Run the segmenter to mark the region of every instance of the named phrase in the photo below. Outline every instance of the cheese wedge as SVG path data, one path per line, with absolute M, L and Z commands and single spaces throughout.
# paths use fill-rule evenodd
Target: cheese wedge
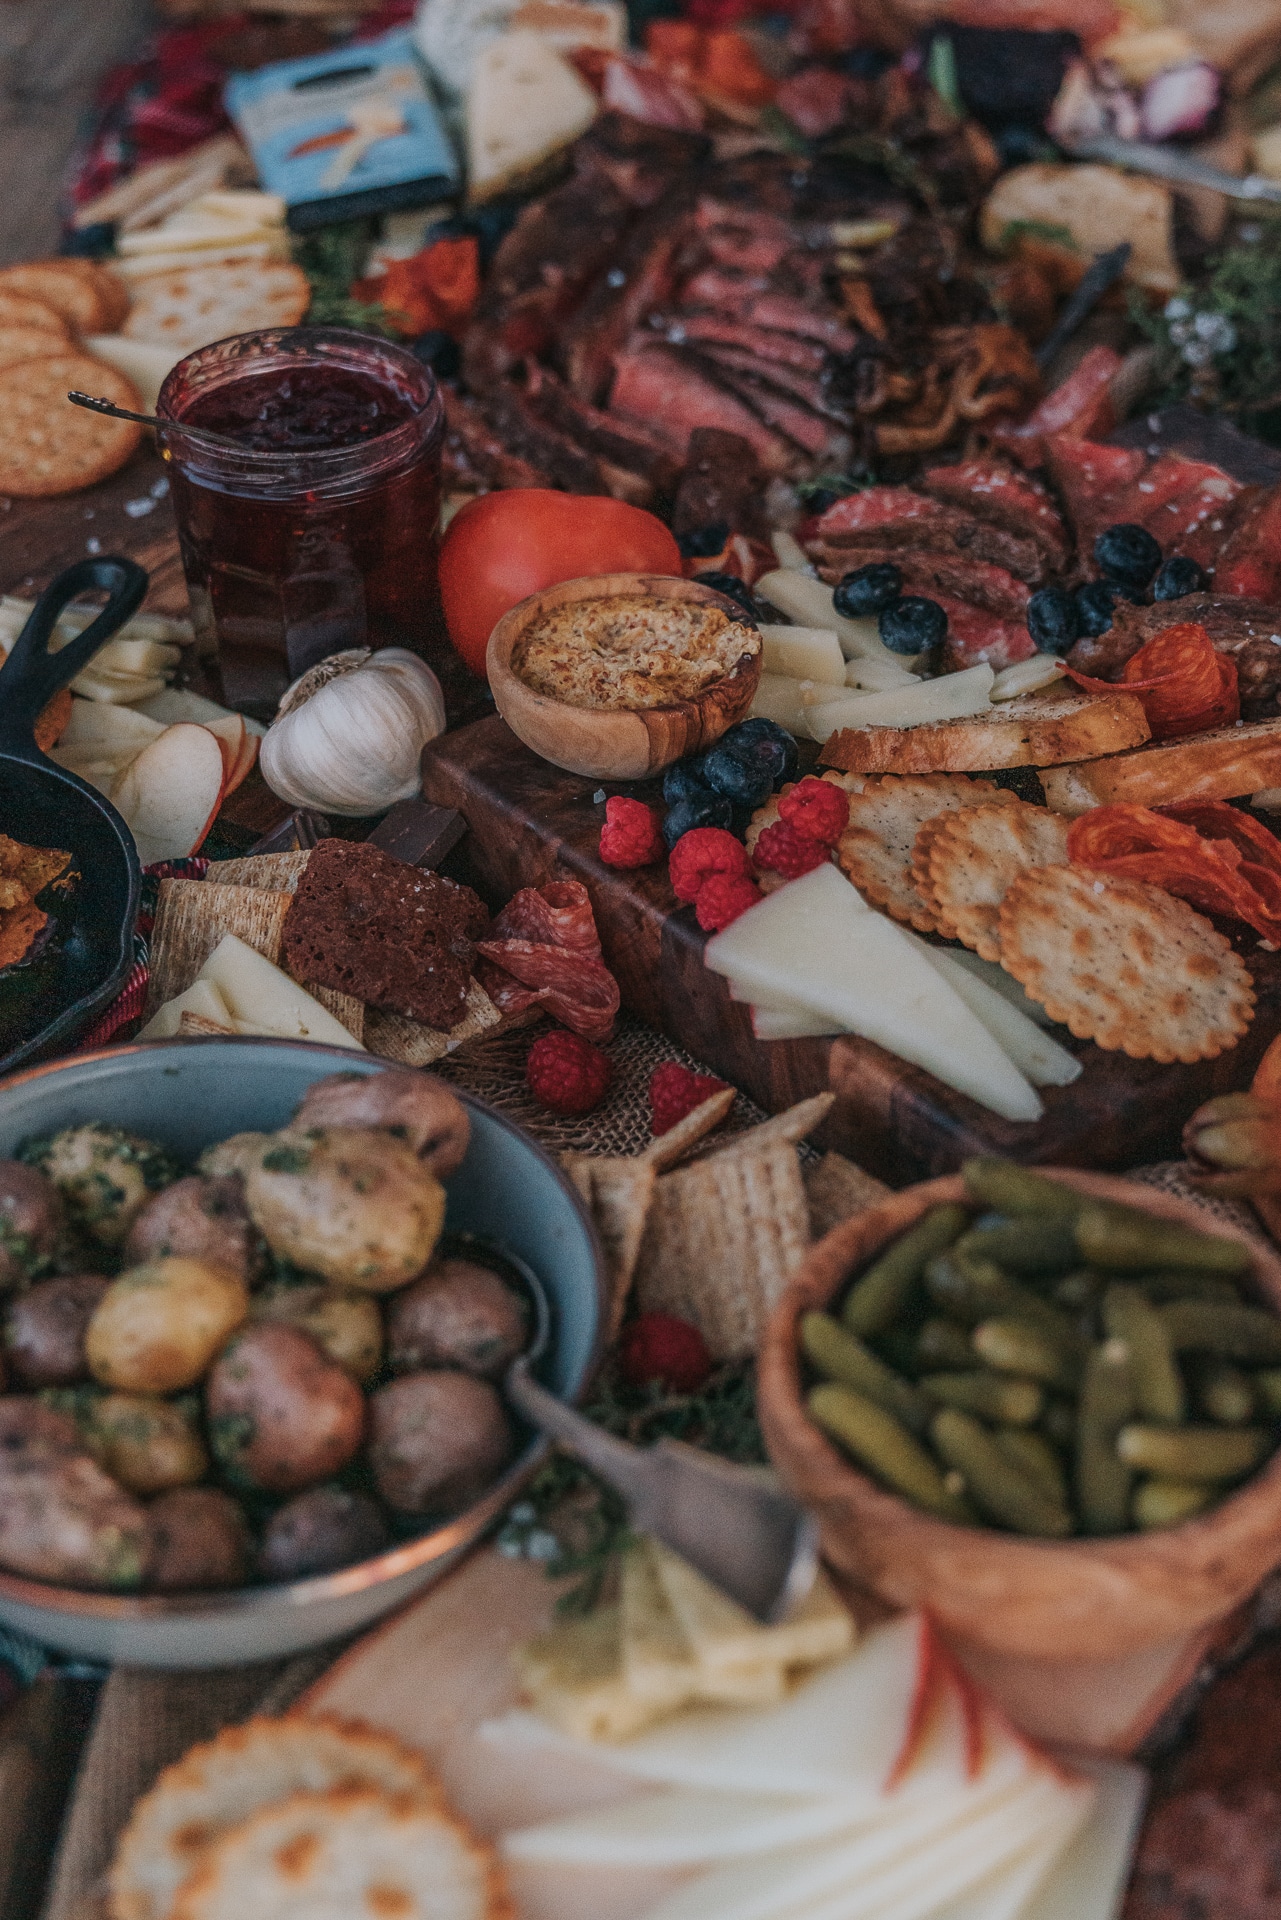
M 823 697 L 824 690 L 816 687 L 806 703 L 806 723 L 813 738 L 823 744 L 835 731 L 871 728 L 907 729 L 926 723 L 953 720 L 984 712 L 990 707 L 990 691 L 995 677 L 991 666 L 985 663 L 928 681 L 913 679 L 910 685 L 833 701 Z
M 846 684 L 846 664 L 835 632 L 831 629 L 763 624 L 759 628 L 762 645 L 762 664 L 764 672 L 840 686 Z
M 493 41 L 479 53 L 467 96 L 466 108 L 469 197 L 476 202 L 507 190 L 585 132 L 597 116 L 598 104 L 594 94 L 567 60 L 540 36 L 527 32 L 510 32 Z
M 805 1038 L 834 1037 L 844 1030 L 828 1017 L 801 1009 L 768 1008 L 757 1005 L 751 1011 L 753 1034 L 758 1040 L 769 1041 Z
M 700 1665 L 706 1670 L 724 1670 L 770 1659 L 784 1666 L 813 1665 L 843 1657 L 854 1645 L 855 1629 L 852 1614 L 839 1600 L 826 1575 L 820 1571 L 808 1595 L 784 1622 L 764 1627 L 680 1558 L 656 1541 L 650 1547 L 663 1592 Z
M 952 947 L 947 949 L 950 960 L 967 972 L 984 981 L 1038 1026 L 1049 1028 L 1057 1024 L 1040 1003 L 1032 1000 L 1019 983 L 996 963 L 985 960 L 971 950 Z
M 1038 653 L 1025 660 L 1019 661 L 999 672 L 992 686 L 990 697 L 994 704 L 1023 695 L 1040 691 L 1066 676 L 1064 662 L 1055 656 Z
M 235 935 L 226 934 L 202 966 L 197 980 L 209 982 L 217 989 L 239 1030 L 305 1040 L 357 1050 L 364 1050 L 351 1033 L 295 981 Z
M 977 1017 L 896 924 L 870 909 L 834 866 L 826 864 L 768 896 L 706 945 L 705 964 L 732 979 L 745 997 L 769 996 L 822 1014 L 920 1067 L 1011 1121 L 1034 1121 L 1043 1110 L 1034 1090 Z
M 518 1679 L 543 1716 L 574 1739 L 592 1742 L 617 1742 L 635 1733 L 655 1717 L 655 1704 L 639 1698 L 629 1688 L 622 1664 L 621 1616 L 618 1606 L 600 1608 L 581 1620 L 564 1623 L 520 1647 L 513 1656 Z
M 959 964 L 954 953 L 919 942 L 920 949 L 940 974 L 980 1020 L 1017 1067 L 1034 1087 L 1071 1085 L 1081 1075 L 1083 1063 L 1022 1012 L 987 981 Z
M 620 1580 L 621 1652 L 622 1668 L 628 1689 L 640 1700 L 652 1702 L 657 1712 L 666 1713 L 694 1698 L 700 1665 L 666 1597 L 648 1541 L 641 1540 L 625 1555 Z
M 172 1038 L 181 1032 L 182 1013 L 188 1012 L 214 1022 L 229 1032 L 236 1031 L 234 1016 L 215 984 L 210 980 L 199 977 L 190 987 L 161 1006 L 137 1036 L 141 1040 Z
M 818 578 L 788 566 L 768 572 L 755 583 L 753 592 L 802 625 L 835 630 L 842 651 L 847 659 L 877 660 L 886 668 L 894 668 L 902 685 L 917 679 L 901 658 L 883 645 L 875 619 L 847 619 L 835 613 L 833 590 Z
M 793 733 L 804 737 L 806 733 L 805 712 L 802 702 L 802 681 L 780 674 L 761 672 L 750 712 L 752 717 L 763 717 Z

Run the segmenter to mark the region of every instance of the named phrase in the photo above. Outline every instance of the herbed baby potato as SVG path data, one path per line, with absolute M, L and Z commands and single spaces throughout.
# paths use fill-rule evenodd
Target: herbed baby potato
M 15 1381 L 30 1388 L 67 1387 L 86 1379 L 89 1369 L 84 1343 L 91 1318 L 112 1284 L 106 1277 L 87 1273 L 65 1275 L 39 1281 L 13 1299 L 9 1307 L 4 1330 L 5 1357 Z
M 381 1366 L 383 1351 L 383 1325 L 378 1303 L 372 1296 L 326 1285 L 280 1283 L 253 1297 L 250 1318 L 295 1326 L 310 1335 L 329 1359 L 345 1367 L 361 1384 L 370 1380 Z
M 90 1372 L 99 1383 L 129 1393 L 168 1394 L 191 1386 L 199 1380 L 222 1345 L 248 1314 L 249 1297 L 244 1281 L 234 1271 L 195 1260 L 166 1257 L 126 1271 L 112 1283 L 90 1320 L 85 1343 Z
M 95 1590 L 132 1590 L 142 1582 L 151 1550 L 147 1510 L 99 1466 L 83 1445 L 75 1424 L 68 1416 L 33 1399 L 14 1396 L 0 1401 L 0 1566 L 31 1578 Z
M 444 1188 L 407 1143 L 386 1132 L 336 1127 L 278 1132 L 248 1166 L 244 1178 L 249 1214 L 275 1253 L 333 1283 L 373 1293 L 389 1292 L 407 1283 L 428 1264 L 443 1225 L 446 1201 Z
M 46 1175 L 61 1194 L 73 1224 L 102 1246 L 120 1247 L 151 1194 L 173 1181 L 179 1172 L 169 1155 L 155 1144 L 115 1127 L 95 1123 L 62 1131 L 49 1139 L 30 1142 L 23 1150 L 23 1159 Z
M 31 1280 L 47 1269 L 64 1233 L 64 1213 L 61 1198 L 56 1188 L 39 1170 L 15 1160 L 0 1160 L 0 1288 L 11 1288 Z
M 94 1403 L 90 1416 L 90 1439 L 96 1453 L 113 1478 L 129 1491 L 144 1497 L 195 1484 L 204 1477 L 210 1464 L 199 1428 L 198 1407 L 192 1402 L 172 1401 L 144 1395 L 109 1392 Z
M 131 1266 L 164 1256 L 188 1257 L 231 1269 L 249 1281 L 258 1267 L 261 1245 L 246 1208 L 241 1182 L 232 1175 L 216 1179 L 191 1176 L 178 1180 L 150 1198 L 132 1224 L 123 1246 L 124 1260 Z
M 262 1321 L 245 1328 L 228 1343 L 211 1368 L 206 1386 L 206 1407 L 211 1444 L 226 1476 L 236 1484 L 279 1493 L 295 1492 L 336 1474 L 360 1448 L 365 1426 L 365 1398 L 351 1374 L 324 1356 L 314 1339 L 296 1327 Z
M 159 1591 L 187 1591 L 229 1588 L 244 1584 L 249 1564 L 249 1530 L 237 1500 L 223 1491 L 207 1487 L 179 1487 L 158 1496 L 147 1508 L 152 1538 L 146 1583 Z
M 470 1138 L 470 1122 L 465 1106 L 446 1085 L 416 1070 L 387 1070 L 376 1075 L 336 1074 L 313 1084 L 304 1096 L 293 1123 L 296 1128 L 372 1128 L 384 1130 L 406 1141 L 420 1160 L 443 1182 L 462 1164 Z

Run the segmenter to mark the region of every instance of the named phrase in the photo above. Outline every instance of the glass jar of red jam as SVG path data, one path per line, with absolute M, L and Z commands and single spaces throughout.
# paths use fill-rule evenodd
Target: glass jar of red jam
M 427 656 L 444 647 L 437 579 L 443 406 L 432 372 L 405 349 L 367 334 L 342 329 L 300 327 L 236 335 L 197 351 L 176 364 L 161 388 L 157 409 L 170 468 L 179 539 L 197 635 L 228 705 L 268 721 L 288 684 L 322 658 L 353 647 L 407 646 Z

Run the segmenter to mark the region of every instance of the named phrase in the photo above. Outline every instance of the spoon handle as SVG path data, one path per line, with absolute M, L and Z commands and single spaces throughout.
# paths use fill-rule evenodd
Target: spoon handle
M 653 1471 L 648 1454 L 613 1435 L 581 1415 L 538 1384 L 531 1375 L 527 1358 L 521 1355 L 510 1367 L 505 1382 L 506 1396 L 523 1415 L 544 1432 L 564 1445 L 631 1502 L 646 1493 Z

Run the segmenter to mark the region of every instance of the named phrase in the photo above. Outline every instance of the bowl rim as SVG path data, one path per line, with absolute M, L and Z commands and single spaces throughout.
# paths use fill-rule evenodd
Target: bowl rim
M 465 1548 L 480 1537 L 533 1475 L 551 1450 L 551 1440 L 537 1434 L 521 1455 L 480 1499 L 443 1525 L 338 1571 L 284 1583 L 170 1593 L 119 1594 L 60 1586 L 0 1570 L 0 1601 L 42 1611 L 114 1621 L 177 1620 L 187 1622 L 238 1613 L 249 1616 L 285 1605 L 298 1609 L 332 1602 L 394 1580 Z M 148 1042 L 132 1041 L 94 1049 L 35 1065 L 0 1081 L 0 1105 L 8 1091 L 95 1061 L 146 1056 L 164 1051 L 244 1046 L 323 1057 L 346 1069 L 362 1058 L 377 1062 L 374 1071 L 394 1070 L 398 1063 L 340 1047 L 270 1036 L 192 1035 Z M 573 1404 L 580 1402 L 599 1366 L 605 1348 L 608 1313 L 608 1270 L 603 1247 L 588 1207 L 552 1154 L 511 1118 L 475 1095 L 450 1087 L 464 1105 L 484 1115 L 521 1143 L 550 1173 L 586 1233 L 594 1259 L 598 1311 L 594 1339 Z
M 554 595 L 564 596 L 559 605 L 653 591 L 656 582 L 679 591 L 660 593 L 655 597 L 719 607 L 736 622 L 755 626 L 742 607 L 730 597 L 693 579 L 643 572 L 583 576 L 538 590 L 506 611 L 491 630 L 486 650 L 486 672 L 492 686 L 496 672 L 506 687 L 516 687 L 529 713 L 551 717 L 564 711 L 589 714 L 609 726 L 650 716 L 697 712 L 715 691 L 762 669 L 763 643 L 755 654 L 741 653 L 732 670 L 711 682 L 691 698 L 647 707 L 585 707 L 539 692 L 524 681 L 511 665 L 511 652 L 536 609 Z M 566 593 L 581 587 L 591 591 Z

